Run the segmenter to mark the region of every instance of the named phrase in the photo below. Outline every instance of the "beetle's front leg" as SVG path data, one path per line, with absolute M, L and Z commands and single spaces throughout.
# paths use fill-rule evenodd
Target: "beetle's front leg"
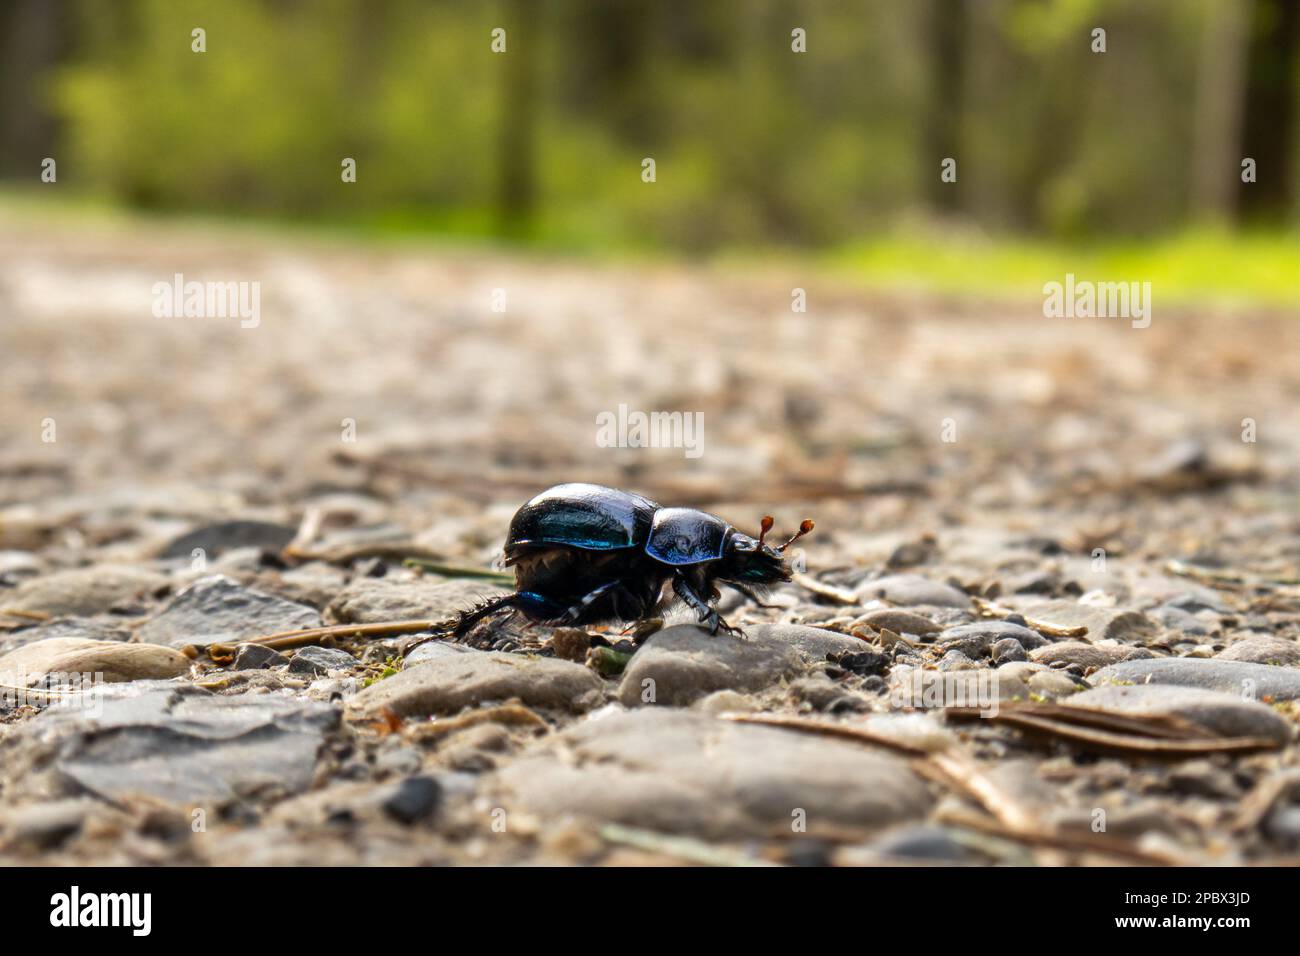
M 711 635 L 716 633 L 720 627 L 727 633 L 737 634 L 741 632 L 726 623 L 714 608 L 701 597 L 695 587 L 682 573 L 678 572 L 673 579 L 673 591 L 690 607 L 697 612 L 699 622 L 707 627 Z

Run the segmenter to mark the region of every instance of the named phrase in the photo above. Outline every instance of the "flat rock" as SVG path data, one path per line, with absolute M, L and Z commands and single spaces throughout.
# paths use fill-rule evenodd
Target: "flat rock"
M 1199 636 L 1208 636 L 1219 630 L 1217 626 L 1181 608 L 1168 605 L 1162 605 L 1148 610 L 1148 616 L 1168 630 L 1173 630 L 1181 632 L 1186 635 Z
M 129 566 L 99 565 L 92 567 L 60 571 L 24 581 L 5 599 L 5 606 L 14 609 L 51 615 L 88 617 L 105 612 L 118 604 L 165 587 L 168 582 L 166 577 L 151 571 Z
M 493 782 L 501 791 L 501 805 L 507 810 L 554 820 L 566 816 L 720 839 L 787 832 L 801 811 L 810 833 L 839 826 L 879 827 L 924 817 L 933 801 L 926 787 L 903 760 L 847 742 L 775 728 L 738 724 L 695 711 L 647 707 L 638 711 L 614 713 L 581 723 L 534 748 L 499 771 Z
M 244 520 L 230 520 L 216 523 L 193 529 L 177 537 L 164 547 L 159 556 L 165 559 L 178 558 L 191 558 L 195 550 L 201 550 L 208 559 L 215 558 L 228 551 L 246 548 L 253 548 L 266 551 L 279 552 L 295 537 L 296 529 L 292 526 L 262 521 Z
M 1150 659 L 1153 655 L 1147 649 L 1118 644 L 1102 645 L 1089 644 L 1077 641 L 1065 641 L 1038 648 L 1030 654 L 1030 659 L 1035 662 L 1049 665 L 1059 662 L 1078 664 L 1086 668 L 1101 668 L 1121 661 L 1133 659 Z
M 283 665 L 288 663 L 288 658 L 271 648 L 258 644 L 246 643 L 238 645 L 233 666 L 235 670 L 259 670 Z
M 1065 701 L 1067 705 L 1137 717 L 1160 716 L 1175 717 L 1190 721 L 1219 736 L 1257 736 L 1285 743 L 1291 739 L 1292 730 L 1288 721 L 1265 704 L 1242 698 L 1240 694 L 1164 684 L 1144 684 L 1135 686 L 1103 685 L 1077 694 Z
M 95 679 L 110 683 L 147 679 L 165 679 L 188 673 L 191 661 L 178 651 L 153 645 L 72 638 L 49 638 L 25 645 L 0 657 L 0 681 L 9 685 L 31 686 L 53 675 L 94 675 Z
M 937 714 L 922 712 L 905 712 L 892 711 L 865 714 L 850 722 L 849 726 L 859 726 L 875 735 L 892 740 L 903 746 L 917 748 L 933 753 L 944 751 L 958 744 L 958 737 L 948 725 Z
M 57 846 L 82 829 L 86 820 L 95 814 L 104 810 L 104 804 L 84 796 L 25 804 L 0 810 L 0 845 L 5 851 L 44 850 Z
M 1130 660 L 1105 667 L 1091 676 L 1092 683 L 1133 684 L 1162 684 L 1219 691 L 1261 699 L 1284 701 L 1300 698 L 1300 670 L 1232 660 L 1188 658 L 1155 658 L 1148 660 Z
M 861 639 L 823 628 L 797 624 L 769 624 L 745 628 L 746 640 L 761 644 L 786 645 L 792 647 L 806 663 L 822 662 L 830 658 L 869 650 L 870 646 Z
M 1284 639 L 1260 636 L 1238 641 L 1216 655 L 1216 659 L 1279 666 L 1289 666 L 1300 664 L 1300 643 Z
M 800 626 L 794 635 L 784 626 L 755 627 L 745 638 L 720 633 L 713 635 L 695 625 L 681 625 L 661 630 L 646 640 L 629 661 L 618 690 L 618 698 L 625 706 L 634 707 L 647 703 L 687 706 L 714 691 L 727 690 L 742 692 L 758 691 L 804 673 L 810 648 L 830 646 L 822 636 L 832 633 Z M 863 649 L 862 641 L 844 637 L 857 649 Z
M 320 614 L 313 608 L 247 588 L 224 576 L 214 575 L 199 580 L 175 596 L 158 614 L 142 625 L 138 632 L 141 641 L 178 647 L 189 644 L 236 643 L 261 635 L 322 626 Z
M 317 608 L 324 609 L 345 586 L 346 576 L 343 570 L 323 562 L 309 562 L 298 567 L 282 572 L 274 583 L 261 584 L 264 589 L 290 600 Z
M 440 660 L 467 654 L 475 654 L 480 652 L 475 649 L 463 644 L 459 644 L 441 640 L 433 640 L 418 646 L 406 656 L 405 663 L 406 667 L 425 661 Z
M 839 858 L 844 865 L 870 865 L 881 860 L 914 860 L 935 863 L 969 863 L 979 858 L 954 836 L 954 832 L 939 826 L 922 824 L 902 827 L 890 831 L 877 840 L 863 846 L 851 847 L 841 851 Z
M 309 675 L 324 675 L 332 670 L 351 669 L 356 663 L 355 657 L 345 651 L 334 648 L 308 646 L 301 649 L 292 656 L 289 668 L 289 673 Z
M 866 613 L 857 622 L 878 630 L 887 629 L 899 634 L 911 634 L 919 636 L 936 633 L 941 629 L 939 625 L 928 618 L 918 614 L 897 608 L 884 608 Z
M 1039 621 L 1065 627 L 1086 626 L 1088 639 L 1093 642 L 1112 640 L 1134 643 L 1141 643 L 1156 632 L 1156 624 L 1140 612 L 1121 608 L 1083 604 L 1066 600 L 1059 600 L 1024 606 L 1025 613 Z
M 518 698 L 527 706 L 577 712 L 583 711 L 603 702 L 603 682 L 594 672 L 582 665 L 562 660 L 492 652 L 474 651 L 462 654 L 453 654 L 413 664 L 408 660 L 407 666 L 397 674 L 376 682 L 356 695 L 350 704 L 360 716 L 374 716 L 385 706 L 401 717 L 456 713 L 462 709 L 486 702 Z
M 862 582 L 856 588 L 857 595 L 864 600 L 884 598 L 892 603 L 904 606 L 926 606 L 949 607 L 966 609 L 970 607 L 970 597 L 960 590 L 948 584 L 934 581 L 919 575 L 902 574 L 882 577 Z
M 102 688 L 95 710 L 63 705 L 52 706 L 14 730 L 3 741 L 7 777 L 24 789 L 40 792 L 73 789 L 116 802 L 143 795 L 170 803 L 210 805 L 235 799 L 300 792 L 311 785 L 319 751 L 327 733 L 338 724 L 339 710 L 326 704 L 297 701 L 269 695 L 219 696 L 188 683 L 144 681 Z
M 457 579 L 448 580 L 428 577 L 403 580 L 386 577 L 354 579 L 329 605 L 328 612 L 339 623 L 372 623 L 397 620 L 438 619 L 448 617 L 484 598 L 509 593 L 507 589 L 483 582 Z

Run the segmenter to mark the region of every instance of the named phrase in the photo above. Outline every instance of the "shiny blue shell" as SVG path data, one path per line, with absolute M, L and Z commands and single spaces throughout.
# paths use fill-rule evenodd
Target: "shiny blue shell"
M 728 535 L 732 530 L 730 525 L 721 518 L 698 510 L 685 508 L 662 508 L 655 512 L 645 551 L 651 557 L 665 564 L 676 566 L 696 564 L 720 559 L 723 555 Z
M 580 483 L 568 483 L 555 486 L 531 499 L 514 515 L 505 546 L 556 544 L 588 550 L 612 550 L 637 546 L 647 539 L 658 505 L 642 496 L 599 485 Z

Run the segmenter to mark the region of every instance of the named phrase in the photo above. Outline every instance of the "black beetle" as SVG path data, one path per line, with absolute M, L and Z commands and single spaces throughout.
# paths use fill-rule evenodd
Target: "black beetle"
M 448 625 L 456 636 L 465 634 L 477 621 L 502 609 L 515 609 L 537 622 L 570 625 L 641 620 L 665 605 L 664 585 L 671 580 L 673 593 L 691 607 L 714 634 L 719 627 L 733 632 L 711 604 L 720 597 L 716 584 L 728 585 L 761 604 L 754 590 L 792 579 L 784 554 L 789 545 L 813 529 L 813 520 L 804 520 L 796 534 L 777 549 L 763 542 L 774 520 L 764 516 L 758 540 L 746 535 L 715 515 L 689 508 L 663 507 L 640 495 L 593 484 L 567 483 L 548 489 L 527 502 L 512 518 L 505 547 L 506 566 L 516 568 L 516 592 L 486 601 L 460 615 Z

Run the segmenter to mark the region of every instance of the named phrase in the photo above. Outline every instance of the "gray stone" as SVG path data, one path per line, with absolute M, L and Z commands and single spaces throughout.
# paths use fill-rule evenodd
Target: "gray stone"
M 729 689 L 742 692 L 757 691 L 802 674 L 806 668 L 805 658 L 796 644 L 783 637 L 774 637 L 765 628 L 755 628 L 749 637 L 741 638 L 720 632 L 714 636 L 694 625 L 680 625 L 657 632 L 640 647 L 627 666 L 618 690 L 618 698 L 625 706 L 634 707 L 647 703 L 686 706 L 714 691 Z M 863 642 L 845 638 L 860 647 Z M 806 646 L 814 646 L 814 639 L 809 639 Z
M 892 603 L 904 606 L 928 606 L 949 607 L 966 609 L 970 607 L 970 597 L 955 587 L 917 575 L 902 574 L 887 576 L 862 582 L 856 588 L 857 595 L 864 600 L 884 598 Z
M 351 654 L 338 649 L 315 646 L 308 646 L 301 649 L 292 657 L 289 668 L 290 673 L 306 675 L 325 675 L 332 670 L 350 669 L 357 663 Z
M 1141 575 L 1134 581 L 1133 596 L 1137 602 L 1176 608 L 1194 614 L 1204 611 L 1209 611 L 1223 615 L 1233 614 L 1232 609 L 1224 602 L 1221 594 L 1210 587 L 1191 583 L 1187 578 L 1158 575 Z
M 74 797 L 8 808 L 0 813 L 0 830 L 3 848 L 8 851 L 17 849 L 46 850 L 59 846 L 82 829 L 85 820 L 104 805 L 85 797 Z
M 1231 773 L 1207 760 L 1190 760 L 1171 768 L 1165 779 L 1164 784 L 1170 791 L 1181 794 L 1188 794 L 1219 799 L 1239 799 L 1241 792 Z
M 339 712 L 329 705 L 296 701 L 268 695 L 219 696 L 191 684 L 143 681 L 103 687 L 100 714 L 70 706 L 50 707 L 3 739 L 7 776 L 38 793 L 70 785 L 110 801 L 123 801 L 142 795 L 173 803 L 209 805 L 234 799 L 298 792 L 311 785 L 318 754 L 327 733 L 338 724 Z
M 1067 705 L 1132 716 L 1145 717 L 1152 716 L 1180 718 L 1198 725 L 1214 735 L 1260 737 L 1284 743 L 1290 740 L 1292 732 L 1289 722 L 1270 707 L 1234 694 L 1194 687 L 1173 686 L 1166 684 L 1145 684 L 1132 686 L 1108 685 L 1096 687 L 1073 696 L 1066 701 Z
M 246 643 L 238 645 L 233 666 L 235 670 L 252 670 L 263 669 L 280 666 L 288 663 L 288 658 L 271 648 L 257 644 Z
M 1007 637 L 997 641 L 989 648 L 994 664 L 1000 664 L 1027 660 L 1028 656 L 1023 645 L 1016 638 Z
M 1054 572 L 1034 569 L 1010 576 L 1005 583 L 1005 592 L 1015 594 L 1052 594 L 1056 592 L 1060 585 L 1059 575 Z
M 950 749 L 958 744 L 958 737 L 940 715 L 934 712 L 912 712 L 891 711 L 866 714 L 854 722 L 854 726 L 860 726 L 878 737 L 895 741 L 901 746 L 920 749 L 926 752 L 935 753 Z
M 866 708 L 866 702 L 863 698 L 847 693 L 842 685 L 821 673 L 797 679 L 790 686 L 790 695 L 794 700 L 806 704 L 815 710 L 836 712 L 859 711 Z
M 411 825 L 434 817 L 442 798 L 442 789 L 437 780 L 427 776 L 413 776 L 402 780 L 393 788 L 393 792 L 383 800 L 382 807 L 385 813 L 393 819 L 406 825 Z
M 817 663 L 846 654 L 851 654 L 869 650 L 871 646 L 859 638 L 848 636 L 832 630 L 796 624 L 770 624 L 745 628 L 745 637 L 748 641 L 760 644 L 787 645 L 793 648 L 807 664 Z
M 263 587 L 281 597 L 317 608 L 325 608 L 345 586 L 346 576 L 341 569 L 321 562 L 309 562 L 280 574 L 274 584 L 266 583 Z
M 14 550 L 0 550 L 0 585 L 8 585 L 16 583 L 23 579 L 38 575 L 45 570 L 46 565 L 38 556 L 28 551 Z
M 842 741 L 775 728 L 739 724 L 695 711 L 647 708 L 588 720 L 544 742 L 500 770 L 492 781 L 508 814 L 516 812 L 551 819 L 573 816 L 668 832 L 724 839 L 766 835 L 779 828 L 787 833 L 799 810 L 805 813 L 809 832 L 837 826 L 877 827 L 924 817 L 933 801 L 927 788 L 902 759 Z
M 1155 658 L 1148 660 L 1130 660 L 1105 667 L 1092 676 L 1092 683 L 1139 684 L 1164 684 L 1220 691 L 1262 699 L 1284 701 L 1300 698 L 1300 670 L 1231 660 L 1186 658 Z
M 1009 662 L 998 667 L 996 672 L 1005 691 L 1012 693 L 1015 698 L 1026 699 L 1044 698 L 1048 700 L 1055 700 L 1072 695 L 1084 688 L 1068 675 L 1035 662 Z M 1021 694 L 1015 685 L 1016 681 L 1022 682 L 1025 689 L 1025 695 Z
M 1300 806 L 1291 804 L 1276 807 L 1264 821 L 1263 828 L 1271 838 L 1291 844 L 1300 843 Z
M 363 578 L 352 581 L 329 606 L 329 614 L 337 621 L 343 623 L 370 623 L 398 620 L 443 619 L 484 598 L 509 593 L 506 589 L 479 581 L 427 577 L 404 579 L 386 578 Z
M 224 576 L 210 576 L 199 580 L 174 597 L 163 610 L 144 624 L 138 631 L 141 641 L 178 647 L 189 644 L 236 643 L 255 637 L 281 632 L 322 626 L 321 617 L 315 609 L 247 588 Z
M 260 521 L 232 520 L 208 525 L 194 529 L 172 540 L 159 555 L 165 559 L 179 558 L 190 559 L 194 550 L 201 549 L 208 560 L 215 558 L 228 551 L 245 548 L 253 548 L 263 551 L 279 552 L 295 537 L 296 529 L 292 526 Z
M 928 618 L 905 610 L 894 608 L 884 608 L 864 614 L 856 623 L 868 626 L 878 631 L 884 628 L 899 634 L 909 634 L 920 636 L 936 633 L 941 629 L 939 625 Z
M 954 648 L 946 652 L 944 656 L 937 665 L 939 669 L 944 671 L 973 669 L 980 666 L 959 649 Z
M 904 827 L 890 831 L 877 840 L 859 849 L 866 858 L 863 862 L 875 858 L 914 860 L 954 863 L 972 862 L 975 857 L 964 845 L 954 838 L 952 831 L 942 827 L 924 824 Z M 855 859 L 859 854 L 851 849 L 850 854 Z
M 1169 605 L 1162 605 L 1148 611 L 1149 616 L 1167 629 L 1174 630 L 1190 635 L 1199 636 L 1207 636 L 1218 630 L 1217 625 L 1203 620 L 1182 608 Z
M 1300 664 L 1300 643 L 1279 638 L 1260 636 L 1237 641 L 1216 655 L 1217 659 L 1278 666 L 1289 666 Z
M 167 585 L 167 578 L 154 572 L 130 566 L 100 565 L 92 567 L 61 571 L 27 580 L 20 584 L 5 601 L 6 606 L 13 609 L 57 616 L 91 616 L 105 612 L 118 604 L 163 588 Z
M 458 644 L 440 640 L 434 640 L 420 645 L 410 652 L 405 659 L 405 665 L 409 667 L 420 662 L 445 659 L 462 655 L 480 653 L 475 649 L 463 644 Z
M 1100 668 L 1129 659 L 1149 659 L 1154 656 L 1147 649 L 1118 644 L 1108 645 L 1097 645 L 1074 641 L 1065 641 L 1060 643 L 1052 644 L 1034 650 L 1029 656 L 1032 661 L 1049 665 L 1061 662 L 1080 665 L 1086 668 Z
M 1023 648 L 1030 649 L 1045 646 L 1049 642 L 1036 632 L 1022 625 L 1005 621 L 992 620 L 972 623 L 946 629 L 936 639 L 943 649 L 958 649 L 973 659 L 985 653 L 997 642 L 1009 638 L 1019 642 Z
M 1087 637 L 1090 642 L 1097 642 L 1108 639 L 1133 643 L 1141 643 L 1155 632 L 1157 626 L 1140 612 L 1121 608 L 1096 606 L 1069 601 L 1060 600 L 1024 606 L 1024 613 L 1037 620 L 1059 626 L 1072 627 L 1082 625 L 1088 628 Z
M 376 682 L 356 695 L 350 704 L 358 715 L 375 716 L 384 706 L 403 717 L 455 713 L 468 706 L 516 698 L 529 706 L 579 712 L 601 703 L 603 698 L 603 681 L 585 666 L 561 660 L 493 652 L 475 651 L 408 665 L 397 674 Z
M 900 543 L 893 551 L 886 562 L 886 567 L 890 570 L 917 566 L 925 564 L 932 560 L 936 552 L 936 542 L 931 538 L 923 538 L 918 540 L 908 541 Z

